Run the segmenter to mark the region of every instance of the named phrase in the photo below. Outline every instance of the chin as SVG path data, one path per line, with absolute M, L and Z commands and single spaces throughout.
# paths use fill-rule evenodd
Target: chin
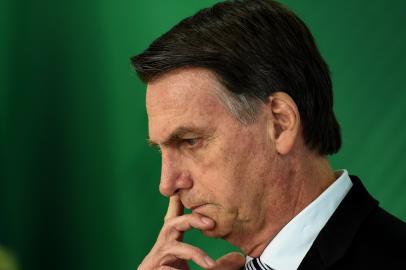
M 205 230 L 201 232 L 207 237 L 216 238 L 224 238 L 232 233 L 233 223 L 233 219 L 225 218 L 223 215 L 220 219 L 217 215 L 213 215 L 208 214 L 204 215 L 208 217 L 215 221 L 215 227 L 209 230 Z
M 221 228 L 221 224 L 219 227 L 216 222 L 216 226 L 213 229 L 209 230 L 202 230 L 201 232 L 206 236 L 212 238 L 224 238 L 230 234 L 231 232 L 230 230 L 223 228 Z

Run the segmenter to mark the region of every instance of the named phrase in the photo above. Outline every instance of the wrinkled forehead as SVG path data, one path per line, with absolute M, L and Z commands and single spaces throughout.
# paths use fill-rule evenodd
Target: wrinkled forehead
M 162 112 L 164 110 L 184 109 L 186 105 L 195 106 L 197 101 L 201 106 L 200 107 L 210 110 L 210 107 L 214 105 L 213 103 L 219 103 L 216 94 L 221 86 L 213 73 L 207 69 L 201 68 L 180 68 L 162 75 L 147 85 L 146 103 L 148 115 L 153 116 L 156 111 Z

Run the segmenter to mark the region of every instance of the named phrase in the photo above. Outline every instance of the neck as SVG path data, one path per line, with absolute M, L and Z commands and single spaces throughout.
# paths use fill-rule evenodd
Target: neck
M 290 168 L 279 174 L 274 182 L 268 181 L 269 186 L 264 185 L 264 189 L 267 193 L 256 214 L 254 212 L 253 222 L 247 224 L 241 232 L 242 237 L 238 237 L 238 240 L 226 239 L 240 248 L 246 254 L 252 257 L 259 257 L 267 246 L 282 228 L 316 198 L 335 181 L 336 177 L 327 159 L 323 157 L 310 156 L 300 161 L 296 160 L 290 161 L 289 164 L 284 164 L 283 168 Z

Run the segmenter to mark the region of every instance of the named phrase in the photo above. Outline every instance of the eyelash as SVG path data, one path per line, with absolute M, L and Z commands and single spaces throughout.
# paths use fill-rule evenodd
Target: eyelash
M 198 146 L 199 142 L 200 142 L 201 138 L 197 137 L 199 138 L 191 138 L 183 139 L 179 140 L 179 142 L 178 146 L 183 147 L 190 149 L 192 149 Z M 158 145 L 153 145 L 153 148 L 157 150 L 160 153 L 162 153 L 162 150 L 160 146 Z
M 187 138 L 189 139 L 184 139 L 182 140 L 182 144 L 186 145 L 186 147 L 191 148 L 196 147 L 196 146 L 198 143 L 200 138 Z

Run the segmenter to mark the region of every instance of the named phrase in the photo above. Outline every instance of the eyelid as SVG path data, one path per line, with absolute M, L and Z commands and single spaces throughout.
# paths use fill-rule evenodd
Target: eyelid
M 152 145 L 152 148 L 160 152 L 161 153 L 162 153 L 162 149 L 161 149 L 160 145 Z
M 183 138 L 182 140 L 182 144 L 186 144 L 184 145 L 188 148 L 192 148 L 196 147 L 201 140 L 203 138 L 199 137 L 193 137 L 189 138 Z M 192 145 L 189 144 L 190 141 L 194 141 L 195 143 Z
M 151 142 L 152 141 L 148 141 L 148 145 L 152 148 L 159 151 L 160 152 L 161 152 L 161 148 L 159 144 Z

